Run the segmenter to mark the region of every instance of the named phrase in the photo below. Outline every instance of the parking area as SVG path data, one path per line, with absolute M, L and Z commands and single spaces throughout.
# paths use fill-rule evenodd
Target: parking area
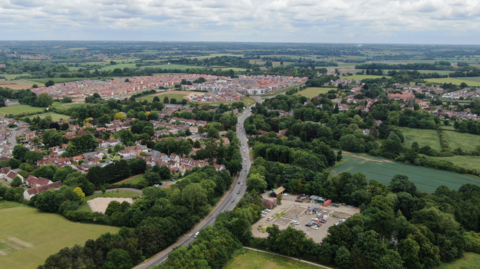
M 286 229 L 289 225 L 298 230 L 302 230 L 306 234 L 307 238 L 312 238 L 315 242 L 320 243 L 324 237 L 326 237 L 328 233 L 328 228 L 339 223 L 341 219 L 346 219 L 356 213 L 360 212 L 359 208 L 342 205 L 335 207 L 330 206 L 326 207 L 316 203 L 307 201 L 303 202 L 297 202 L 295 201 L 297 197 L 292 195 L 286 195 L 282 200 L 282 204 L 265 213 L 265 217 L 261 218 L 258 222 L 252 225 L 252 230 L 253 236 L 261 238 L 268 237 L 268 233 L 264 231 L 268 226 L 275 224 L 279 226 L 280 231 Z M 321 217 L 319 219 L 317 213 L 325 216 L 326 221 L 319 227 L 316 225 L 309 227 L 305 226 L 311 222 L 320 223 Z M 276 201 L 276 198 L 268 197 L 267 192 L 261 196 L 262 198 L 267 200 Z M 316 211 L 309 211 L 308 208 L 313 206 L 317 206 Z

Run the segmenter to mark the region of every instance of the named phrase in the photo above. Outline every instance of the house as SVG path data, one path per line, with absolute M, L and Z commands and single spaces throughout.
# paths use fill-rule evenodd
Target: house
M 33 188 L 43 186 L 45 186 L 53 183 L 51 180 L 43 178 L 37 178 L 31 175 L 25 180 L 26 185 Z
M 57 190 L 62 186 L 62 182 L 59 181 L 57 182 L 46 185 L 40 186 L 25 190 L 23 194 L 25 200 L 29 201 L 31 198 L 37 194 L 45 192 L 45 191 L 54 189 Z
M 19 177 L 20 178 L 22 182 L 24 182 L 24 178 L 20 175 L 15 172 L 8 167 L 9 168 L 1 168 L 0 171 L 0 178 L 4 178 L 7 182 L 12 182 L 15 177 Z
M 261 199 L 261 201 L 265 208 L 267 208 L 271 209 L 275 207 L 276 206 L 276 202 L 266 199 Z

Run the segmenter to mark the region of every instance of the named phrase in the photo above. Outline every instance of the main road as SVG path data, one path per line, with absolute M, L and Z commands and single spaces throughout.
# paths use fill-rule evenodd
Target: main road
M 194 239 L 196 231 L 197 232 L 209 225 L 213 225 L 218 214 L 227 211 L 233 210 L 238 202 L 244 194 L 246 190 L 246 178 L 251 165 L 249 154 L 248 141 L 244 127 L 244 122 L 247 117 L 251 115 L 251 111 L 248 107 L 238 119 L 237 136 L 241 143 L 240 148 L 243 166 L 238 176 L 237 180 L 226 196 L 222 199 L 212 212 L 190 231 L 185 235 L 180 238 L 177 242 L 156 255 L 152 257 L 143 263 L 135 267 L 137 269 L 142 269 L 151 268 L 156 265 L 165 261 L 173 248 L 180 246 L 188 246 Z

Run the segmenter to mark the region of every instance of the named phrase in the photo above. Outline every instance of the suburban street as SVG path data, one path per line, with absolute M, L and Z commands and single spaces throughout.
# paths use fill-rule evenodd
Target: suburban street
M 251 165 L 249 154 L 248 142 L 243 125 L 246 118 L 251 115 L 250 108 L 247 108 L 244 112 L 238 119 L 237 137 L 239 138 L 241 145 L 240 149 L 243 160 L 243 168 L 239 173 L 237 181 L 234 182 L 233 186 L 226 196 L 222 199 L 213 211 L 188 233 L 182 237 L 175 243 L 143 263 L 135 267 L 138 269 L 150 268 L 158 264 L 163 262 L 167 259 L 170 252 L 174 248 L 180 246 L 188 246 L 194 239 L 194 234 L 209 225 L 213 225 L 216 219 L 216 216 L 221 212 L 233 210 L 238 202 L 244 194 L 246 189 L 246 178 Z

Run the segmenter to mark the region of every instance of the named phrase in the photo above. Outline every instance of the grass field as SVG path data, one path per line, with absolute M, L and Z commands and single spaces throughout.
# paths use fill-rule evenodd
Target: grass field
M 9 81 L 14 79 L 18 77 L 32 76 L 28 73 L 24 73 L 22 74 L 0 74 L 0 76 L 4 77 L 9 80 Z
M 468 78 L 438 78 L 436 79 L 425 79 L 426 81 L 434 83 L 450 83 L 454 84 L 459 85 L 463 82 L 470 86 L 480 86 L 480 81 L 469 80 Z
M 400 128 L 405 139 L 404 141 L 404 145 L 410 148 L 413 142 L 417 142 L 420 148 L 427 145 L 436 150 L 439 151 L 441 150 L 441 147 L 437 131 L 434 130 L 418 129 L 402 127 L 398 127 Z
M 383 78 L 381 77 L 392 78 L 389 76 L 384 76 L 368 75 L 351 75 L 353 76 L 341 77 L 342 79 L 357 80 L 370 79 Z
M 326 93 L 331 90 L 336 90 L 336 88 L 326 88 L 314 87 L 310 87 L 298 92 L 296 95 L 300 95 L 304 96 L 308 98 L 312 98 L 319 95 L 319 94 Z
M 35 268 L 39 265 L 43 264 L 48 256 L 57 252 L 64 247 L 71 247 L 77 244 L 83 245 L 89 239 L 96 239 L 102 234 L 109 232 L 113 233 L 117 233 L 120 228 L 102 225 L 84 224 L 70 222 L 58 214 L 42 213 L 38 210 L 33 208 L 29 208 L 21 207 L 8 208 L 0 210 L 0 248 L 6 255 L 0 255 L 0 269 L 21 268 Z
M 464 175 L 451 172 L 416 166 L 403 164 L 386 159 L 374 157 L 364 154 L 353 154 L 345 152 L 343 153 L 345 161 L 329 170 L 333 173 L 348 172 L 352 174 L 361 172 L 366 175 L 368 180 L 373 179 L 388 185 L 395 174 L 404 174 L 408 176 L 410 181 L 416 184 L 417 188 L 422 191 L 432 193 L 441 185 L 445 185 L 451 189 L 457 190 L 464 184 L 471 184 L 480 185 L 480 178 L 472 176 Z
M 455 149 L 460 147 L 464 150 L 468 150 L 470 151 L 475 150 L 476 146 L 480 146 L 480 136 L 478 135 L 470 134 L 466 133 L 462 133 L 455 131 L 445 131 L 444 133 L 446 134 L 448 141 L 450 149 L 454 150 Z
M 439 160 L 443 160 L 451 162 L 456 165 L 467 169 L 478 169 L 480 166 L 480 156 L 462 156 L 456 155 L 452 157 L 435 157 L 432 159 Z
M 165 97 L 168 97 L 170 101 L 173 97 L 174 98 L 179 102 L 185 97 L 195 93 L 202 95 L 205 94 L 200 92 L 184 91 L 167 91 L 161 93 L 149 95 L 144 96 L 136 98 L 137 101 L 141 101 L 146 100 L 149 102 L 153 102 L 154 97 L 157 95 L 162 103 Z
M 28 206 L 18 203 L 14 202 L 4 201 L 5 202 L 0 202 L 0 210 L 5 209 L 13 208 L 17 207 L 21 207 L 28 208 Z
M 132 64 L 134 63 L 130 64 L 119 64 L 106 66 L 100 69 L 103 70 L 108 71 L 112 71 L 117 68 L 119 68 L 123 71 L 124 68 L 135 68 L 136 66 L 136 64 Z
M 313 268 L 318 269 L 319 267 L 300 262 L 295 260 L 277 256 L 270 254 L 264 253 L 243 249 L 242 249 L 234 253 L 234 257 L 222 268 L 225 269 L 264 269 L 262 268 L 271 269 L 292 269 L 296 268 L 313 269 Z
M 75 81 L 92 80 L 110 80 L 113 78 L 111 77 L 93 78 L 75 77 L 71 78 L 46 78 L 36 79 L 32 79 L 33 83 L 42 83 L 37 86 L 44 86 L 43 84 L 50 80 L 52 80 L 56 83 L 63 83 Z
M 207 56 L 196 56 L 186 57 L 190 59 L 195 59 L 202 60 L 208 58 L 225 56 L 242 57 L 243 57 L 243 54 L 211 54 Z
M 106 192 L 105 194 L 99 193 L 91 195 L 86 197 L 85 201 L 79 208 L 80 212 L 81 211 L 91 212 L 90 208 L 87 202 L 88 201 L 98 197 L 122 198 L 131 198 L 140 196 L 140 194 L 132 191 L 116 190 L 118 191 Z
M 175 64 L 165 64 L 161 65 L 143 66 L 140 68 L 145 68 L 150 67 L 148 68 L 153 68 L 170 69 L 176 69 L 180 70 L 193 69 L 191 68 L 198 69 L 205 69 L 205 67 L 203 66 L 194 66 Z
M 15 105 L 17 106 L 1 107 L 0 110 L 0 116 L 4 116 L 10 114 L 16 115 L 22 113 L 26 112 L 29 113 L 36 112 L 40 112 L 44 111 L 45 108 L 38 107 L 34 107 L 27 105 Z
M 51 117 L 54 122 L 58 122 L 62 119 L 69 119 L 70 117 L 71 116 L 60 114 L 58 114 L 53 112 L 50 112 L 46 113 L 37 115 L 28 116 L 32 119 L 35 116 L 35 117 L 38 116 L 42 119 L 46 117 L 47 116 L 51 116 Z
M 480 269 L 480 254 L 472 253 L 467 252 L 469 253 L 464 253 L 464 257 L 453 262 L 449 263 L 443 263 L 436 269 Z
M 113 183 L 116 184 L 127 183 L 131 184 L 135 184 L 139 183 L 142 178 L 143 180 L 143 174 L 141 175 L 133 176 L 127 179 L 123 180 L 119 182 Z

